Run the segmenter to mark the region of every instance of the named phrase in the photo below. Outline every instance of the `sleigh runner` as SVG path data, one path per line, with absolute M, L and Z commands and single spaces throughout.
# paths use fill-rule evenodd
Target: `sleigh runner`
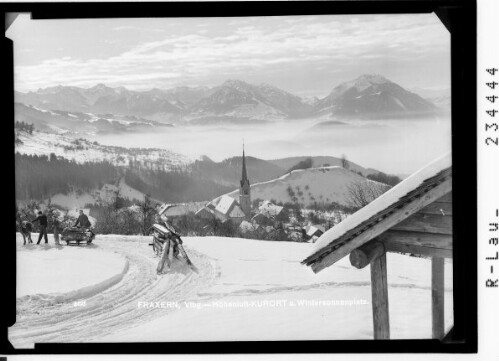
M 61 240 L 68 245 L 74 244 L 78 245 L 83 244 L 91 244 L 94 238 L 95 238 L 95 234 L 91 230 L 90 228 L 70 227 L 66 227 L 61 234 Z
M 183 243 L 178 232 L 171 226 L 167 226 L 159 224 L 154 224 L 152 227 L 153 237 L 153 241 L 148 245 L 152 246 L 155 254 L 161 257 L 158 263 L 157 270 L 158 275 L 162 273 L 166 264 L 167 268 L 169 269 L 171 265 L 171 260 L 176 259 L 180 259 L 179 254 L 181 255 L 185 262 L 193 271 L 197 272 L 197 268 L 191 262 L 182 244 Z

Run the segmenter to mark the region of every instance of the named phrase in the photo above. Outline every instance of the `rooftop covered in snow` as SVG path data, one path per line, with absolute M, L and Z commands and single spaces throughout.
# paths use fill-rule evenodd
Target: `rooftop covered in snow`
M 451 191 L 452 171 L 451 153 L 449 153 L 433 162 L 416 172 L 388 191 L 346 219 L 323 234 L 317 241 L 312 252 L 302 263 L 312 267 L 315 273 L 333 264 L 351 252 L 412 215 Z

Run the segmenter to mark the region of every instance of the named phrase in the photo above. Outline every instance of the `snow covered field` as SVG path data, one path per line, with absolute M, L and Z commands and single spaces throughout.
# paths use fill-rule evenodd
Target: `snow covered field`
M 162 276 L 155 275 L 157 259 L 148 245 L 149 236 L 97 236 L 95 251 L 126 258 L 129 266 L 121 281 L 93 295 L 83 298 L 84 305 L 75 305 L 73 301 L 55 304 L 39 299 L 18 299 L 18 321 L 9 331 L 9 338 L 16 347 L 32 347 L 34 342 L 114 342 L 252 340 L 353 339 L 369 339 L 373 337 L 369 269 L 358 270 L 352 267 L 347 257 L 318 275 L 299 263 L 311 250 L 312 244 L 261 241 L 232 238 L 206 237 L 184 237 L 184 245 L 199 273 L 193 273 L 181 264 L 174 264 L 172 272 Z M 390 317 L 392 338 L 431 338 L 431 269 L 429 260 L 393 254 L 388 254 Z M 446 264 L 446 329 L 450 328 L 453 322 L 452 309 L 452 262 Z M 33 268 L 41 269 L 48 259 L 34 258 L 37 263 Z M 23 253 L 40 252 L 18 246 L 18 257 Z M 86 249 L 73 247 L 75 253 Z M 74 254 L 79 260 L 84 260 L 79 254 Z M 78 333 L 67 332 L 70 328 Z
M 254 199 L 270 199 L 280 202 L 293 202 L 292 196 L 289 192 L 289 188 L 294 192 L 293 194 L 300 203 L 306 205 L 311 205 L 317 202 L 324 202 L 328 203 L 333 202 L 347 206 L 350 204 L 350 197 L 349 188 L 354 184 L 358 184 L 364 187 L 371 185 L 376 189 L 387 189 L 386 185 L 371 180 L 367 180 L 361 176 L 340 166 L 328 166 L 322 167 L 295 170 L 280 177 L 266 182 L 255 183 L 251 185 L 251 192 Z M 238 200 L 239 194 L 239 189 L 226 194 Z
M 17 290 L 16 294 L 18 298 L 29 295 L 44 295 L 58 293 L 71 293 L 70 291 L 80 290 L 115 278 L 125 273 L 127 269 L 127 260 L 120 255 L 107 252 L 101 252 L 95 249 L 96 247 L 83 248 L 45 245 L 29 245 L 25 247 L 21 246 L 17 255 Z M 43 265 L 43 269 L 41 269 L 38 265 Z

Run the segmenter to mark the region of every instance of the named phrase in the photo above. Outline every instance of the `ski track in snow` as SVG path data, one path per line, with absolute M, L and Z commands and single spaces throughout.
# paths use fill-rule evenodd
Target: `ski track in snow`
M 17 320 L 15 325 L 9 329 L 9 339 L 16 348 L 24 348 L 33 347 L 34 342 L 97 342 L 101 337 L 125 328 L 129 328 L 158 316 L 157 309 L 138 308 L 138 302 L 180 302 L 191 298 L 211 285 L 220 274 L 215 261 L 200 253 L 186 247 L 188 254 L 200 272 L 194 273 L 186 265 L 173 262 L 171 272 L 160 276 L 156 275 L 156 268 L 159 258 L 153 256 L 151 247 L 145 242 L 131 241 L 116 241 L 107 240 L 99 243 L 99 248 L 105 251 L 116 252 L 128 259 L 128 269 L 120 282 L 101 292 L 87 298 L 77 300 L 86 302 L 85 306 L 76 306 L 72 298 L 63 303 L 54 303 L 49 294 L 45 297 L 24 297 L 17 300 Z M 174 308 L 161 310 L 165 312 L 173 312 Z

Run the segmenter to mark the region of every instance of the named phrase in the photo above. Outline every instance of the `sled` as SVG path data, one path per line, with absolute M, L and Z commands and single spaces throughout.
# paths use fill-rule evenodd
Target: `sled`
M 183 247 L 179 232 L 172 226 L 167 227 L 160 224 L 155 224 L 152 226 L 153 232 L 153 242 L 148 245 L 153 246 L 153 251 L 156 255 L 161 257 L 157 268 L 158 274 L 161 273 L 164 267 L 165 263 L 170 267 L 170 262 L 169 258 L 170 254 L 170 248 L 172 251 L 172 258 L 180 259 L 178 254 L 181 254 L 187 264 L 194 272 L 198 272 L 197 268 L 193 265 Z
M 66 227 L 61 234 L 61 240 L 67 244 L 65 245 L 74 245 L 87 244 L 91 244 L 94 238 L 95 238 L 95 234 L 92 233 L 90 228 Z

